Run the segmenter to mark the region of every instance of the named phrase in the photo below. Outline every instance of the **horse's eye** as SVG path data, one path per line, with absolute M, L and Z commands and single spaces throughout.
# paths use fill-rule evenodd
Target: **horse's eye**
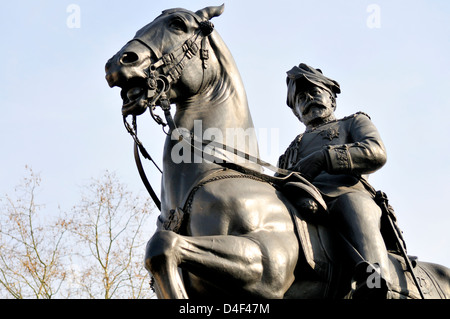
M 175 18 L 171 20 L 169 25 L 172 29 L 180 31 L 182 31 L 186 32 L 187 30 L 186 24 L 184 22 L 181 18 Z

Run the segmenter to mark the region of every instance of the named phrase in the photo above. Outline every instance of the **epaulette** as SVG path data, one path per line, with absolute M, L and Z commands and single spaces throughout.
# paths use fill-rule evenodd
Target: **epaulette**
M 370 119 L 371 121 L 371 117 L 366 113 L 362 112 L 357 112 L 353 114 L 345 117 L 340 120 L 345 120 L 353 118 L 357 116 L 358 115 L 364 115 Z

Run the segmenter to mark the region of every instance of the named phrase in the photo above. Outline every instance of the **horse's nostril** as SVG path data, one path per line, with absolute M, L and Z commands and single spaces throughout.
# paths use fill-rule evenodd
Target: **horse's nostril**
M 136 53 L 132 52 L 124 52 L 120 60 L 121 64 L 128 64 L 133 63 L 139 60 L 139 56 Z

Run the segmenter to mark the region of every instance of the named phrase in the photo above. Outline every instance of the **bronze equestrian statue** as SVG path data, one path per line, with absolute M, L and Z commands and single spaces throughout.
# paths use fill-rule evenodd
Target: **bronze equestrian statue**
M 261 167 L 275 168 L 259 159 L 257 142 L 244 88 L 237 68 L 230 52 L 210 21 L 223 12 L 223 6 L 206 8 L 194 12 L 179 8 L 167 10 L 137 32 L 134 38 L 112 57 L 105 66 L 108 85 L 122 87 L 122 112 L 127 129 L 135 140 L 135 150 L 140 150 L 145 157 L 150 157 L 136 135 L 136 117 L 148 110 L 157 123 L 168 128 L 163 157 L 160 211 L 157 230 L 147 244 L 145 265 L 153 278 L 158 298 L 219 298 L 228 296 L 262 298 L 334 298 L 357 297 L 352 282 L 359 282 L 354 270 L 359 257 L 368 258 L 367 263 L 379 263 L 389 274 L 389 298 L 420 298 L 420 290 L 426 298 L 448 298 L 450 294 L 450 270 L 442 266 L 408 259 L 420 284 L 414 282 L 403 257 L 394 250 L 389 250 L 388 257 L 383 259 L 380 252 L 373 258 L 361 248 L 358 237 L 353 238 L 334 225 L 335 210 L 328 210 L 333 201 L 321 196 L 325 189 L 318 184 L 321 174 L 313 164 L 301 160 L 290 170 L 275 167 L 276 176 L 264 174 Z M 245 143 L 235 143 L 237 131 L 246 132 Z M 164 113 L 166 122 L 155 113 L 159 106 Z M 127 116 L 133 116 L 133 125 L 128 125 Z M 173 118 L 170 110 L 173 103 L 175 107 Z M 364 121 L 368 121 L 364 115 L 357 115 Z M 368 172 L 355 170 L 361 176 Z M 329 165 L 319 170 L 330 170 Z

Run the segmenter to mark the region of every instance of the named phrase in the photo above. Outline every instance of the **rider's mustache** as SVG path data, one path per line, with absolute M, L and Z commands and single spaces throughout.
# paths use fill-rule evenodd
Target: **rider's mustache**
M 314 106 L 322 108 L 326 108 L 326 107 L 322 101 L 317 99 L 314 99 L 307 103 L 302 113 L 302 115 L 307 115 L 305 114 L 309 113 L 310 109 Z

